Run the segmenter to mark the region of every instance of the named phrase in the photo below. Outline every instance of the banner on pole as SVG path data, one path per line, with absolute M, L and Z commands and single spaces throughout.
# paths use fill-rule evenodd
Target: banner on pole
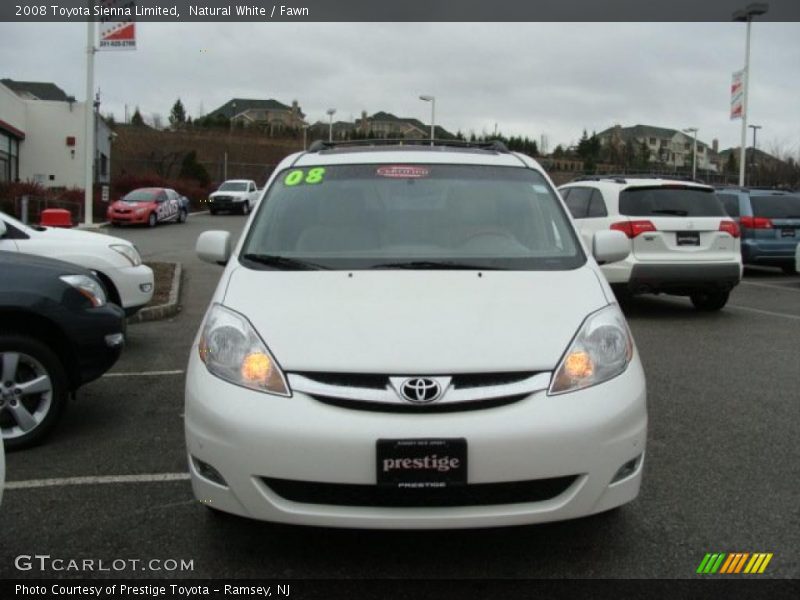
M 730 120 L 742 119 L 744 107 L 743 105 L 743 90 L 745 73 L 744 70 L 733 72 L 732 78 L 731 91 L 731 95 Z
M 102 13 L 115 16 L 100 17 L 98 50 L 136 50 L 136 44 L 134 14 L 136 14 L 136 4 L 134 0 L 99 0 L 97 4 L 105 9 Z

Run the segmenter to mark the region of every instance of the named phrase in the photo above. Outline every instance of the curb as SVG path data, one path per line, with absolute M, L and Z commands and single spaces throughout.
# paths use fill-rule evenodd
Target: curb
M 158 320 L 164 319 L 176 315 L 180 310 L 179 301 L 182 277 L 182 264 L 179 262 L 174 262 L 175 266 L 168 301 L 160 305 L 145 307 L 127 319 L 128 323 L 135 323 Z

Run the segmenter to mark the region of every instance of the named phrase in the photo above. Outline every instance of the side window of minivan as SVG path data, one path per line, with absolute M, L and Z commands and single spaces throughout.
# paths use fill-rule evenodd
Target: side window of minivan
M 601 192 L 595 188 L 592 192 L 589 204 L 587 217 L 590 218 L 604 217 L 608 215 L 607 209 Z
M 570 189 L 570 191 L 567 197 L 565 197 L 565 202 L 573 217 L 573 218 L 578 219 L 587 218 L 589 211 L 589 202 L 593 191 L 591 188 L 575 187 Z
M 739 203 L 738 195 L 732 194 L 718 194 L 718 198 L 719 197 L 727 214 L 732 217 L 740 217 Z

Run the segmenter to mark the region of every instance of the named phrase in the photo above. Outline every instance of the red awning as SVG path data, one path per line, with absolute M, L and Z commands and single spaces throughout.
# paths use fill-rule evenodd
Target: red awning
M 20 140 L 24 140 L 26 136 L 24 132 L 12 126 L 6 122 L 0 119 L 0 129 L 4 130 L 8 133 Z

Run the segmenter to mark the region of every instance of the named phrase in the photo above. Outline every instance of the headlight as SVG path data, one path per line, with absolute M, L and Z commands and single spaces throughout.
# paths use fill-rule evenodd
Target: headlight
M 144 208 L 139 208 L 136 210 L 136 214 L 138 215 L 142 215 L 146 213 L 148 209 Z
M 60 279 L 77 290 L 91 302 L 93 307 L 100 307 L 106 304 L 106 295 L 104 290 L 98 282 L 90 277 L 83 275 L 63 275 Z
M 618 305 L 612 304 L 588 316 L 578 331 L 556 370 L 548 394 L 553 395 L 583 389 L 609 380 L 623 372 L 631 361 L 633 354 L 633 340 Z
M 133 246 L 122 244 L 111 244 L 109 247 L 126 258 L 130 262 L 132 266 L 138 266 L 142 264 L 141 258 L 137 250 Z
M 199 354 L 210 373 L 226 381 L 258 391 L 283 396 L 292 396 L 285 378 L 278 364 L 246 317 L 219 304 L 214 304 L 210 310 L 198 346 Z

